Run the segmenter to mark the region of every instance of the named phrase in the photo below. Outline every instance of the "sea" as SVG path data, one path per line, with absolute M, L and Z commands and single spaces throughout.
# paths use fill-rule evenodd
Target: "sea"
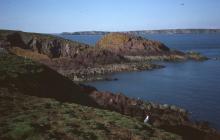
M 151 101 L 158 103 L 175 105 L 187 109 L 192 120 L 208 121 L 212 127 L 214 127 L 220 130 L 220 34 L 214 33 L 212 34 L 150 34 L 142 35 L 144 38 L 161 41 L 170 48 L 180 50 L 185 52 L 190 51 L 196 51 L 211 58 L 210 60 L 200 62 L 196 61 L 172 62 L 159 62 L 166 67 L 165 68 L 148 71 L 134 72 L 122 72 L 108 75 L 119 80 L 116 81 L 98 81 L 88 82 L 84 84 L 93 86 L 102 91 L 110 91 L 116 93 L 122 93 L 133 98 L 141 98 L 142 100 Z M 94 46 L 97 41 L 101 39 L 102 35 L 60 35 L 65 38 L 88 44 Z

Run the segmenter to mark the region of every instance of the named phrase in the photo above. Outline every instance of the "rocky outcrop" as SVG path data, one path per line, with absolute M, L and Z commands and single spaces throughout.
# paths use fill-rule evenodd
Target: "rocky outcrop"
M 147 114 L 150 116 L 149 123 L 155 127 L 164 129 L 166 131 L 180 135 L 184 140 L 193 140 L 197 139 L 204 140 L 216 140 L 220 138 L 220 136 L 217 131 L 211 128 L 205 123 L 202 122 L 198 123 L 193 123 L 193 122 L 189 120 L 187 111 L 184 109 L 177 107 L 173 105 L 162 104 L 158 104 L 150 102 L 145 102 L 139 99 L 135 99 L 129 98 L 120 93 L 119 94 L 115 94 L 108 92 L 100 92 L 96 90 L 92 87 L 81 85 L 82 86 L 82 90 L 89 93 L 90 95 L 97 103 L 99 105 L 103 108 L 106 109 L 122 113 L 122 114 L 137 118 L 138 120 L 143 121 Z
M 144 39 L 144 38 L 123 33 L 111 33 L 105 36 L 98 42 L 96 47 L 91 46 L 73 41 L 68 40 L 55 36 L 44 34 L 29 33 L 18 31 L 0 31 L 0 47 L 5 49 L 12 53 L 22 57 L 29 58 L 44 64 L 66 76 L 74 80 L 79 81 L 91 80 L 104 79 L 103 74 L 107 74 L 115 72 L 127 71 L 142 70 L 149 70 L 155 68 L 161 68 L 151 63 L 156 60 L 163 61 L 172 61 L 192 59 L 197 60 L 204 60 L 204 57 L 201 56 L 194 53 L 185 53 L 178 51 L 172 51 L 162 43 L 155 41 Z
M 210 59 L 208 57 L 204 56 L 197 52 L 191 51 L 187 52 L 186 53 L 186 57 L 189 59 L 200 61 L 206 60 Z
M 106 49 L 111 51 L 117 53 L 125 55 L 137 56 L 141 56 L 160 55 L 166 53 L 167 53 L 170 51 L 168 47 L 167 47 L 163 44 L 157 41 L 148 40 L 143 38 L 139 36 L 135 36 L 130 34 L 120 33 L 112 33 L 105 35 L 101 40 L 97 42 L 96 46 L 100 48 Z
M 40 56 L 46 56 L 50 59 L 50 63 L 48 59 L 46 63 L 50 66 L 54 65 L 52 66 L 62 67 L 62 64 L 66 64 L 63 60 L 67 61 L 71 60 L 69 67 L 71 67 L 71 69 L 75 69 L 73 68 L 78 65 L 87 67 L 88 66 L 93 66 L 97 64 L 101 65 L 105 64 L 118 63 L 125 62 L 124 57 L 118 54 L 115 54 L 106 50 L 95 48 L 85 44 L 72 41 L 63 39 L 59 37 L 50 35 L 42 34 L 28 33 L 17 31 L 1 31 L 0 34 L 2 35 L 0 43 L 0 46 L 8 49 L 12 52 L 18 55 L 32 58 L 33 54 L 38 55 L 38 61 L 41 57 Z M 16 48 L 18 49 L 13 49 Z M 29 54 L 30 51 L 30 56 Z
M 139 99 L 134 99 L 127 97 L 121 93 L 115 94 L 108 92 L 104 92 L 94 91 L 90 93 L 90 96 L 101 106 L 106 109 L 108 109 L 122 113 L 122 114 L 134 117 L 142 121 L 146 118 L 146 114 L 149 114 L 151 118 L 149 120 L 151 124 L 157 126 L 167 125 L 171 125 L 182 124 L 189 121 L 187 111 L 184 109 L 175 106 L 171 106 L 166 104 L 163 105 L 150 102 L 145 102 Z
M 198 53 L 194 52 L 190 52 L 186 53 L 179 51 L 175 50 L 171 50 L 161 42 L 145 39 L 142 37 L 126 33 L 112 33 L 105 35 L 101 40 L 97 42 L 96 46 L 99 48 L 103 49 L 108 50 L 117 54 L 123 55 L 127 60 L 132 61 L 173 61 L 186 60 L 190 59 L 199 61 L 203 60 L 207 60 L 208 58 Z
M 132 63 L 114 64 L 102 65 L 95 67 L 90 67 L 74 70 L 58 70 L 59 73 L 68 77 L 74 81 L 77 82 L 89 81 L 100 80 L 112 80 L 107 75 L 112 73 L 119 72 L 123 72 L 128 71 L 126 72 L 133 71 L 139 71 L 156 69 L 163 68 L 164 66 L 153 64 L 148 63 L 144 62 L 138 62 L 136 63 Z
M 1 47 L 7 49 L 12 53 L 26 58 L 30 58 L 34 60 L 42 63 L 70 78 L 77 81 L 96 80 L 101 78 L 99 76 L 103 77 L 103 74 L 109 74 L 107 73 L 126 71 L 140 70 L 144 70 L 155 68 L 159 68 L 155 65 L 142 63 L 137 64 L 137 63 L 132 64 L 129 59 L 126 59 L 123 55 L 104 49 L 97 47 L 92 47 L 88 45 L 79 43 L 48 35 L 21 32 L 19 31 L 1 31 L 1 39 L 0 43 Z
M 72 41 L 67 40 L 57 37 L 52 36 L 50 35 L 46 35 L 21 32 L 14 32 L 6 36 L 7 41 L 9 42 L 12 47 L 18 47 L 24 49 L 30 50 L 37 53 L 46 55 L 51 58 L 68 57 L 72 58 L 76 56 L 79 52 L 89 47 L 89 45 L 84 44 Z

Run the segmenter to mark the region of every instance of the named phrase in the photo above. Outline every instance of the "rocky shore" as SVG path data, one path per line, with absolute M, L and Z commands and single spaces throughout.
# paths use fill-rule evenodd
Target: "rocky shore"
M 208 60 L 209 58 L 200 54 L 201 53 L 193 52 L 188 52 L 184 55 L 180 55 L 172 54 L 168 55 L 154 56 L 125 56 L 126 59 L 133 62 L 150 62 L 167 61 L 173 62 L 184 61 L 190 60 L 203 61 Z
M 187 140 L 218 140 L 220 137 L 219 133 L 204 123 L 197 123 L 193 122 L 189 119 L 189 115 L 186 110 L 172 105 L 163 104 L 163 105 L 131 98 L 127 97 L 120 93 L 101 92 L 92 87 L 80 84 L 76 84 L 70 80 L 51 69 L 43 65 L 28 59 L 5 53 L 0 60 L 0 108 L 1 112 L 0 119 L 0 139 L 25 139 L 33 136 L 38 138 L 51 139 L 94 139 L 105 136 L 109 140 L 113 138 L 145 140 L 144 139 Z M 148 124 L 143 123 L 146 113 L 150 115 L 150 119 Z M 116 129 L 119 133 L 112 131 Z
M 118 72 L 124 72 L 137 71 L 150 70 L 154 69 L 163 68 L 164 66 L 154 64 L 143 62 L 138 62 L 134 63 L 134 62 L 132 63 L 115 64 L 111 64 L 102 66 L 97 66 L 93 68 L 91 67 L 81 69 L 77 70 L 65 70 L 67 71 L 62 70 L 58 71 L 60 73 L 71 79 L 76 82 L 92 81 L 97 80 L 115 80 L 108 77 L 107 76 L 107 75 Z
M 150 102 L 143 101 L 139 99 L 135 99 L 129 98 L 120 93 L 117 94 L 108 92 L 99 92 L 95 90 L 90 93 L 90 97 L 91 97 L 96 100 L 96 101 L 102 108 L 114 111 L 119 112 L 122 114 L 130 116 L 135 118 L 139 120 L 139 121 L 143 121 L 147 113 L 150 117 L 149 124 L 157 128 L 159 128 L 169 132 L 174 133 L 181 136 L 183 139 L 188 140 L 196 140 L 194 139 L 202 140 L 206 140 L 204 139 L 211 140 L 216 140 L 220 138 L 219 132 L 209 126 L 208 123 L 204 122 L 193 122 L 189 119 L 189 115 L 187 111 L 174 105 L 162 104 L 158 104 Z
M 106 35 L 93 47 L 88 45 L 60 38 L 55 36 L 43 34 L 29 33 L 18 31 L 14 31 L 0 30 L 0 48 L 4 48 L 11 53 L 27 58 L 31 59 L 44 64 L 77 82 L 86 81 L 105 79 L 110 79 L 105 77 L 106 74 L 115 73 L 113 72 L 149 70 L 163 67 L 153 64 L 156 61 L 179 61 L 194 60 L 199 61 L 206 60 L 207 58 L 197 53 L 193 52 L 185 53 L 183 52 L 170 50 L 167 46 L 160 42 L 146 39 L 126 33 L 111 33 Z

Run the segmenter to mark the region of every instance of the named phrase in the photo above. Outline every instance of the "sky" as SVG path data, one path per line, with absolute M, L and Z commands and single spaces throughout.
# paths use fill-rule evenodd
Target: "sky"
M 52 33 L 83 31 L 92 31 L 96 30 L 101 31 L 120 31 L 143 30 L 166 29 L 175 29 L 179 28 L 183 29 L 190 28 L 220 28 L 220 0 L 0 0 L 0 29 L 4 29 L 19 30 L 31 32 Z

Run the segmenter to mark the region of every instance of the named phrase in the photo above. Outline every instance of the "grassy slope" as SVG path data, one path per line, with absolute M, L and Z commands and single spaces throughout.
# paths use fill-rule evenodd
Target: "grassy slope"
M 70 80 L 66 78 L 54 71 L 43 65 L 36 63 L 29 59 L 24 59 L 24 58 L 13 55 L 8 55 L 0 57 L 0 85 L 3 87 L 7 87 L 11 89 L 16 89 L 20 92 L 25 94 L 37 96 L 42 97 L 47 97 L 54 98 L 58 100 L 63 101 L 74 102 L 86 105 L 93 105 L 95 104 L 88 95 L 82 92 L 79 86 L 74 83 Z
M 161 130 L 153 128 L 138 121 L 132 118 L 113 112 L 83 106 L 73 103 L 63 103 L 52 99 L 46 98 L 40 98 L 21 94 L 9 91 L 6 89 L 0 89 L 0 96 L 1 100 L 0 105 L 0 111 L 4 113 L 0 116 L 0 139 L 38 139 L 86 139 L 90 140 L 95 139 L 125 139 L 123 140 L 132 139 L 168 139 L 166 140 L 175 139 L 180 139 L 179 137 L 173 134 L 165 132 Z
M 163 131 L 144 124 L 132 118 L 116 113 L 104 110 L 97 109 L 80 105 L 75 103 L 79 102 L 84 104 L 85 100 L 89 103 L 89 98 L 81 93 L 76 85 L 55 72 L 47 68 L 28 59 L 24 59 L 13 55 L 0 56 L 0 113 L 1 111 L 0 120 L 0 139 L 10 139 L 14 140 L 25 139 L 73 139 L 132 139 L 161 139 L 165 140 L 176 139 L 181 139 L 179 136 L 169 133 Z M 45 97 L 46 96 L 55 98 L 55 99 L 35 97 L 36 95 Z M 68 96 L 75 100 L 68 100 L 62 97 Z M 68 103 L 64 101 L 70 101 Z M 60 101 L 54 100 L 59 99 Z

